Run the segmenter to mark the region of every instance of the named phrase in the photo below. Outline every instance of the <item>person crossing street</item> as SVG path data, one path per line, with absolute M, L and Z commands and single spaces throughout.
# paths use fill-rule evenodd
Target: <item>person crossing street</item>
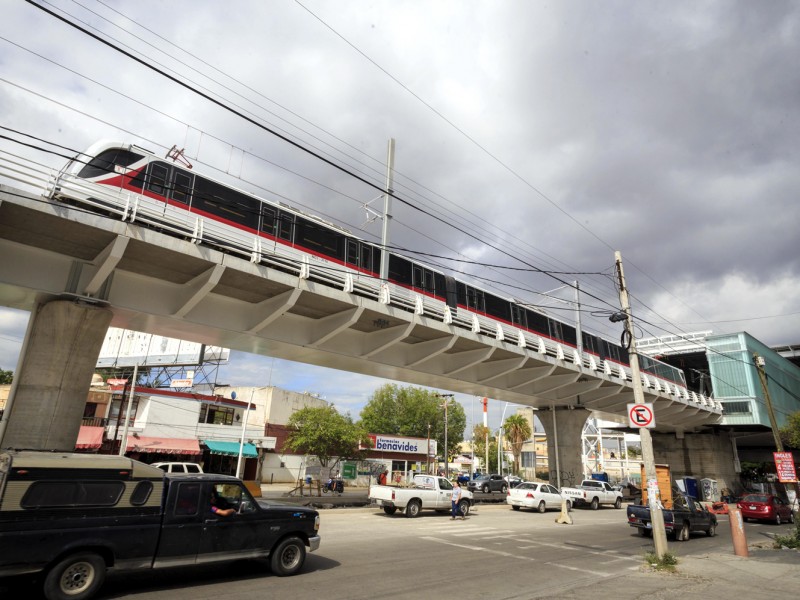
M 457 516 L 460 516 L 463 521 L 466 517 L 460 513 L 460 509 L 459 505 L 462 495 L 462 491 L 460 486 L 457 481 L 453 483 L 453 488 L 451 494 L 451 509 L 452 513 L 451 520 L 455 520 Z

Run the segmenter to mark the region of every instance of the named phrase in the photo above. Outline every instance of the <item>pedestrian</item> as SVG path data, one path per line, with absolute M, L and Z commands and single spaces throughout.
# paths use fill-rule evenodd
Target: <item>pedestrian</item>
M 384 470 L 378 477 L 378 485 L 386 485 L 387 481 L 388 470 Z
M 460 486 L 456 480 L 453 486 L 451 494 L 451 509 L 452 513 L 451 520 L 455 520 L 459 513 L 461 518 L 463 521 L 466 517 L 462 514 L 460 514 L 460 508 L 459 504 L 462 496 L 462 491 Z

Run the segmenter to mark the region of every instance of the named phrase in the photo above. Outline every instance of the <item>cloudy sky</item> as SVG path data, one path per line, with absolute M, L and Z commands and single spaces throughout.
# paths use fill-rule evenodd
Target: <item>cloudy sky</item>
M 564 282 L 581 281 L 584 328 L 616 340 L 621 330 L 605 318 L 619 300 L 610 277 L 615 250 L 621 250 L 641 337 L 709 330 L 719 333 L 745 330 L 769 345 L 800 343 L 800 168 L 800 5 L 795 2 L 678 1 L 660 2 L 392 1 L 318 0 L 223 3 L 207 1 L 137 2 L 55 0 L 41 5 L 380 187 L 384 183 L 387 139 L 396 140 L 393 245 L 427 254 L 422 259 L 573 321 L 572 291 Z M 4 3 L 0 33 L 0 125 L 21 133 L 0 130 L 0 149 L 58 167 L 62 158 L 20 146 L 25 134 L 80 151 L 101 137 L 134 142 L 162 154 L 174 144 L 185 148 L 196 169 L 261 195 L 321 215 L 369 239 L 379 239 L 380 221 L 367 224 L 364 204 L 379 196 L 374 189 L 117 52 L 26 2 Z M 267 384 L 317 392 L 355 415 L 381 380 L 236 353 L 222 376 L 231 385 Z M 28 314 L 4 309 L 0 313 L 0 368 L 15 369 Z M 459 396 L 470 416 L 472 398 Z M 496 402 L 492 414 L 496 420 L 504 406 Z

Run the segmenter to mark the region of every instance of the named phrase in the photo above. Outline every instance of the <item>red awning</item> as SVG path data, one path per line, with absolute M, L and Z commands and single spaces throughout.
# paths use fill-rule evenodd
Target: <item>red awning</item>
M 98 449 L 101 447 L 103 440 L 104 427 L 98 426 L 82 426 L 80 428 L 77 441 L 75 447 L 77 449 Z
M 189 439 L 172 438 L 152 437 L 139 436 L 135 437 L 131 435 L 127 438 L 126 452 L 140 452 L 170 454 L 194 454 L 198 455 L 202 453 L 197 439 L 193 438 Z

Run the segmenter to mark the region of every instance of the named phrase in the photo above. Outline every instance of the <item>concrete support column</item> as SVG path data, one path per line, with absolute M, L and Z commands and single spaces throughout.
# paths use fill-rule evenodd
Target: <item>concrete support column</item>
M 31 316 L 34 321 L 29 328 L 13 389 L 0 431 L 0 448 L 10 448 L 74 451 L 91 380 L 102 344 L 113 315 L 110 309 L 73 301 L 56 300 L 39 306 Z
M 687 477 L 716 479 L 719 496 L 724 488 L 737 490 L 739 477 L 735 470 L 735 457 L 730 434 L 725 431 L 716 430 L 711 432 L 693 433 L 664 433 L 652 432 L 652 438 L 655 463 L 669 465 L 672 481 Z M 713 499 L 713 501 L 720 501 L 719 497 Z
M 590 414 L 588 410 L 581 408 L 555 407 L 555 409 L 538 411 L 537 415 L 545 430 L 547 437 L 549 477 L 549 482 L 554 485 L 563 487 L 568 486 L 579 485 L 583 478 L 582 451 L 582 434 L 585 423 Z

